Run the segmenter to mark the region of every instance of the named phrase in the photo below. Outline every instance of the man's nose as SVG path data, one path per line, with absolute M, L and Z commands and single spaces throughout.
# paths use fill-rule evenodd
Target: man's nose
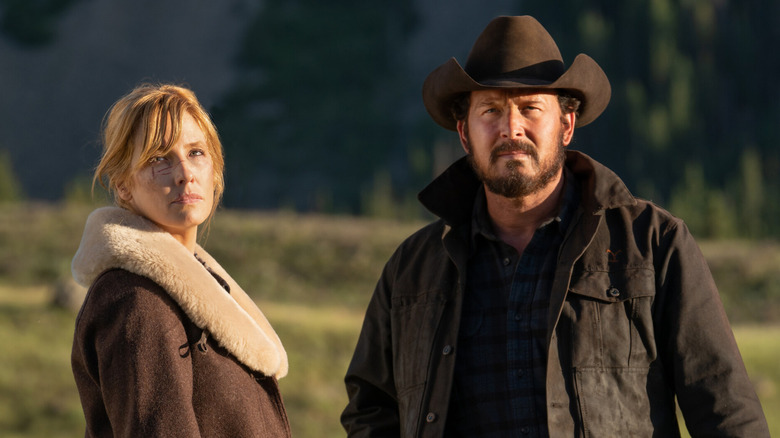
M 518 107 L 510 105 L 505 112 L 502 134 L 503 137 L 509 139 L 515 139 L 524 136 L 524 128 L 522 116 Z

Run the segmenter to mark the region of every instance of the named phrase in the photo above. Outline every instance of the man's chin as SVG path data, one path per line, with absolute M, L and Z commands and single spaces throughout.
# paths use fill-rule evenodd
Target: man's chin
M 534 180 L 538 175 L 537 169 L 530 169 L 526 163 L 515 164 L 517 161 L 512 161 L 506 166 L 493 172 L 491 176 L 495 179 L 520 180 Z

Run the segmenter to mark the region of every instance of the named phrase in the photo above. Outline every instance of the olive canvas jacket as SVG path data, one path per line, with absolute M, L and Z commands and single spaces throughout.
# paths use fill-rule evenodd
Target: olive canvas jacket
M 567 151 L 566 164 L 582 189 L 582 200 L 560 247 L 548 313 L 546 398 L 548 430 L 551 437 L 679 437 L 675 408 L 676 395 L 691 436 L 769 437 L 768 429 L 759 401 L 749 380 L 706 262 L 683 222 L 653 204 L 633 197 L 616 174 L 580 152 Z M 443 437 L 453 377 L 468 252 L 468 240 L 474 196 L 480 185 L 465 158 L 455 163 L 420 194 L 420 201 L 441 219 L 421 229 L 403 242 L 387 263 L 370 302 L 355 352 L 345 378 L 349 401 L 341 420 L 350 437 Z
M 72 263 L 73 278 L 90 288 L 76 322 L 71 362 L 86 421 L 85 437 L 289 437 L 290 429 L 276 380 L 286 375 L 288 365 L 285 351 L 278 337 L 254 302 L 203 248 L 197 247 L 198 257 L 229 286 L 229 293 L 209 271 L 183 245 L 148 221 L 121 208 L 108 207 L 95 210 L 88 219 L 81 245 Z

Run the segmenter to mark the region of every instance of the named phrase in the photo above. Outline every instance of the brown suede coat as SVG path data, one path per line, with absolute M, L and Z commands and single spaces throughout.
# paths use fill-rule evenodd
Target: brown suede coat
M 80 247 L 73 261 L 73 278 L 90 289 L 77 319 L 72 354 L 72 367 L 85 415 L 87 437 L 152 437 L 288 437 L 290 429 L 276 382 L 287 373 L 287 357 L 280 340 L 253 301 L 201 247 L 197 249 L 198 256 L 228 285 L 229 293 L 199 261 L 171 236 L 144 219 L 120 208 L 101 208 L 90 215 Z

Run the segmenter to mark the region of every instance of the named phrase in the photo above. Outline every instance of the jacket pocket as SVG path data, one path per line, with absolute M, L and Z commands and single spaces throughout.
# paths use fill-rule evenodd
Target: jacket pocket
M 652 318 L 652 307 L 655 295 L 655 278 L 653 269 L 643 268 L 624 269 L 608 271 L 584 271 L 573 279 L 562 314 L 561 328 L 569 332 L 564 334 L 571 339 L 571 364 L 575 367 L 639 367 L 648 366 L 657 356 Z
M 667 405 L 662 407 L 657 403 L 651 403 L 649 394 L 663 392 L 657 389 L 664 387 L 660 371 L 654 367 L 632 368 L 593 368 L 585 367 L 575 369 L 574 376 L 583 428 L 585 437 L 626 437 L 679 436 L 673 406 L 673 399 L 668 399 Z
M 436 332 L 438 327 L 445 301 L 439 293 L 430 292 L 414 296 L 403 296 L 394 298 L 391 314 L 394 366 L 393 373 L 397 390 L 401 393 L 410 388 L 423 384 L 426 380 Z
M 415 436 L 419 423 L 427 381 L 436 333 L 446 302 L 442 294 L 435 290 L 417 295 L 398 295 L 393 298 L 391 316 L 393 347 L 393 375 L 397 392 L 401 436 Z

